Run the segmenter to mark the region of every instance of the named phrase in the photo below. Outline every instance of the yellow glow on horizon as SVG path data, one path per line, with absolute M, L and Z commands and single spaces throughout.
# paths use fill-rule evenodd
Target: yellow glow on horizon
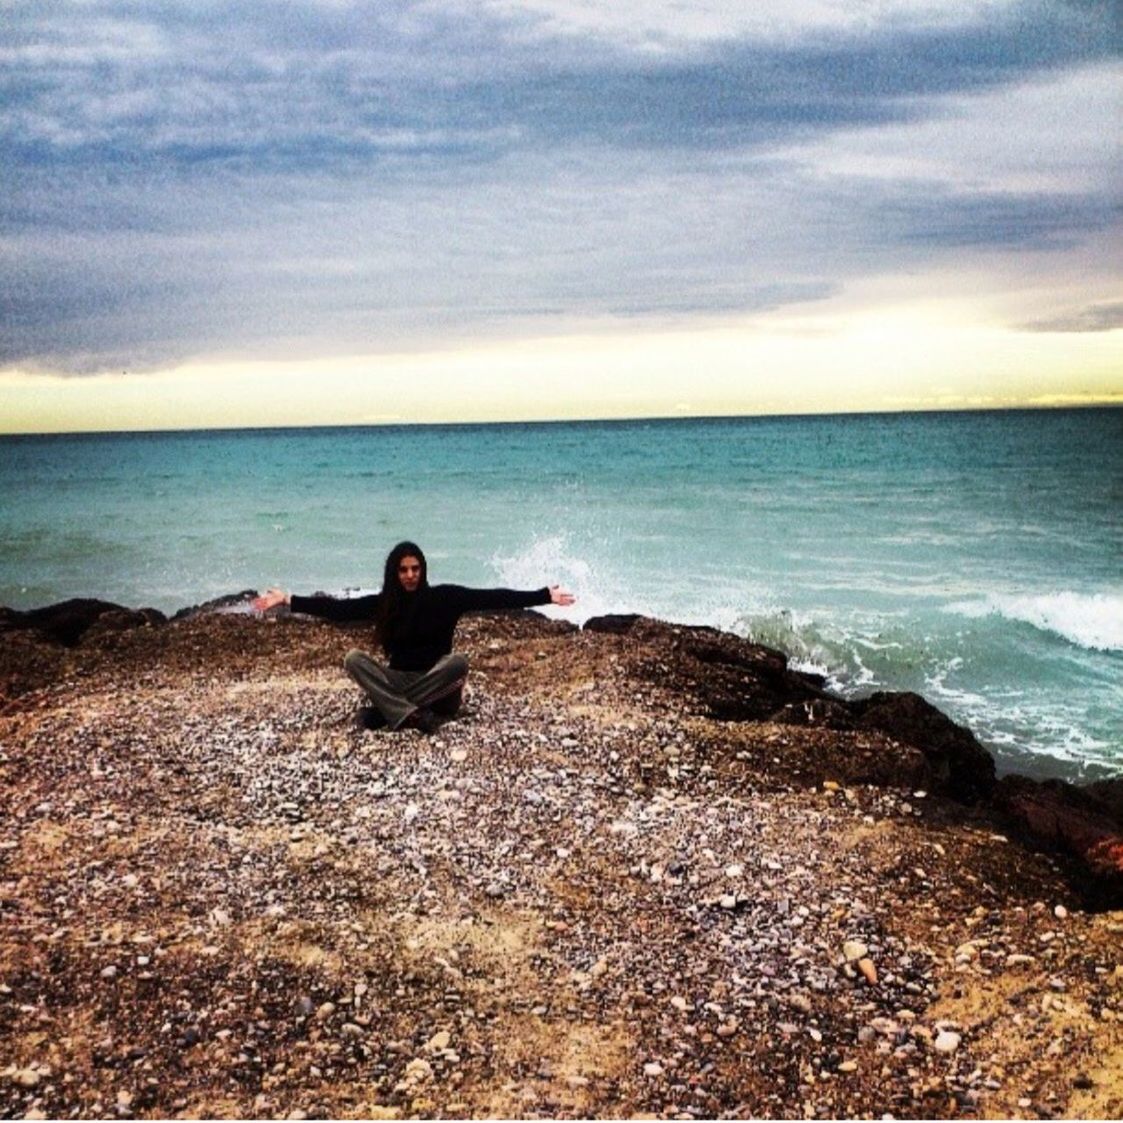
M 61 377 L 16 371 L 0 372 L 1 430 L 7 433 L 364 424 L 850 412 L 1107 403 L 1123 403 L 1123 332 L 1030 333 L 988 323 L 975 307 L 934 298 L 858 311 L 823 303 L 706 327 L 635 331 L 612 329 L 418 353 L 292 360 L 199 362 L 152 373 Z

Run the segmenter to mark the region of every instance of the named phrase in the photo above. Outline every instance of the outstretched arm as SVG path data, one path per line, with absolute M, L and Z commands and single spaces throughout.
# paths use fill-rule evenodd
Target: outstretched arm
M 288 604 L 292 601 L 290 594 L 278 588 L 270 588 L 263 594 L 255 598 L 252 603 L 254 610 L 263 613 L 281 604 Z
M 365 622 L 374 620 L 378 599 L 376 594 L 350 598 L 339 598 L 321 595 L 311 596 L 294 595 L 278 588 L 272 588 L 252 602 L 254 609 L 264 613 L 281 604 L 288 605 L 293 612 L 307 614 L 338 623 Z
M 504 588 L 479 589 L 455 585 L 434 586 L 434 593 L 440 597 L 442 602 L 459 615 L 466 612 L 525 609 L 552 604 L 563 606 L 571 605 L 575 599 L 570 593 L 558 586 L 544 587 L 534 590 L 516 590 Z

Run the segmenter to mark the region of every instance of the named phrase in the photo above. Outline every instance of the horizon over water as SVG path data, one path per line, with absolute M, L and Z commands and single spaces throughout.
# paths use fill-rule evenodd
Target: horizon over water
M 1004 769 L 1078 779 L 1123 773 L 1123 408 L 478 423 L 0 436 L 0 604 L 26 609 L 80 595 L 173 611 L 245 588 L 279 584 L 296 591 L 376 589 L 386 551 L 400 538 L 416 539 L 429 556 L 431 581 L 485 585 L 568 584 L 581 598 L 573 610 L 548 612 L 578 622 L 605 612 L 632 612 L 725 629 L 787 651 L 796 667 L 825 673 L 834 689 L 849 695 L 880 689 L 915 690 L 976 733 Z

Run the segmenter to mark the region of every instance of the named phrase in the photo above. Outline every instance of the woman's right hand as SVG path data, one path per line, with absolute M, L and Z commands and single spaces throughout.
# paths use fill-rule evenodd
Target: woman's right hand
M 290 600 L 290 595 L 279 588 L 272 588 L 253 600 L 252 605 L 256 611 L 264 613 L 281 604 L 288 604 Z

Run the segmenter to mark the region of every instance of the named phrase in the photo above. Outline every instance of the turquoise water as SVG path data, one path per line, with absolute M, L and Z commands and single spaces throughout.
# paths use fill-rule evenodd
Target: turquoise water
M 625 610 L 725 628 L 786 649 L 799 666 L 827 673 L 836 689 L 853 694 L 879 687 L 917 690 L 978 733 L 1006 769 L 1087 778 L 1123 770 L 1123 410 L 1086 410 L 470 426 L 362 428 L 0 438 L 0 603 L 23 608 L 89 595 L 170 611 L 242 588 L 278 584 L 300 591 L 377 588 L 384 553 L 398 538 L 413 537 L 427 550 L 433 579 L 478 584 L 567 584 L 581 598 L 568 619 Z

